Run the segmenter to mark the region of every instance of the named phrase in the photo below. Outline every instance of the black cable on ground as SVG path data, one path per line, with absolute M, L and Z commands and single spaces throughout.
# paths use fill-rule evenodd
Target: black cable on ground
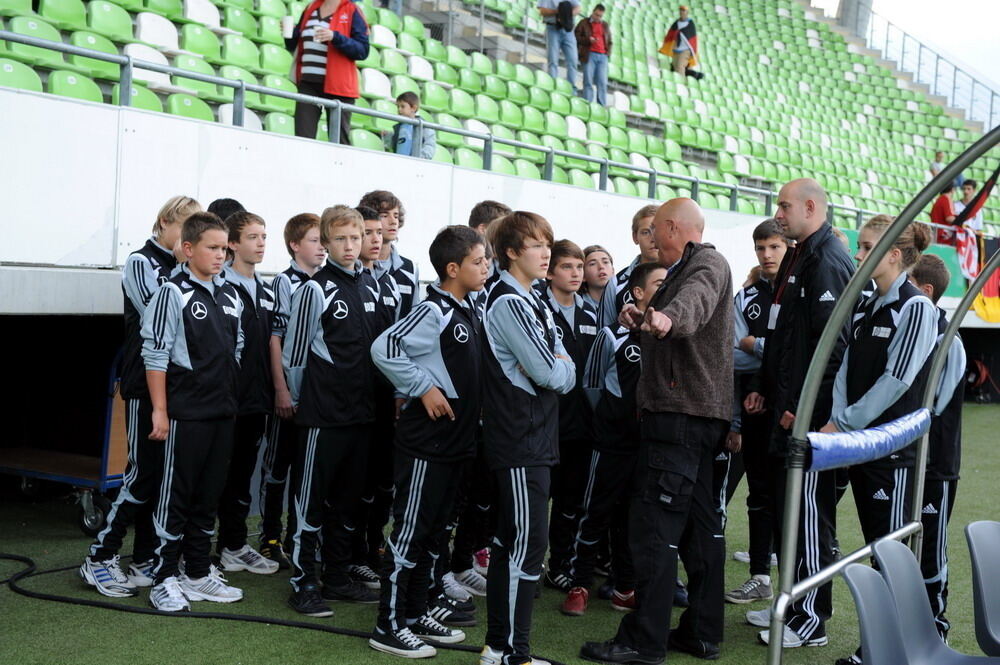
M 174 618 L 213 619 L 254 623 L 312 630 L 350 637 L 361 638 L 367 640 L 371 633 L 315 623 L 251 615 L 207 612 L 164 612 L 151 608 L 135 607 L 102 600 L 65 596 L 34 591 L 21 586 L 19 582 L 28 578 L 74 570 L 76 565 L 39 571 L 34 561 L 28 557 L 0 552 L 0 559 L 12 560 L 24 564 L 25 568 L 15 573 L 0 583 L 7 584 L 14 593 L 34 599 L 134 613 Z M 479 653 L 483 647 L 458 644 L 445 644 L 434 642 L 433 646 L 437 649 L 451 650 L 469 653 Z M 552 665 L 565 665 L 559 661 L 545 658 Z

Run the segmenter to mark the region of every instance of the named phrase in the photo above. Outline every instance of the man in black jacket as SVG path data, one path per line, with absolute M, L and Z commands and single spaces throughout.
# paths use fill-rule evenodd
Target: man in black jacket
M 746 397 L 745 406 L 749 413 L 760 413 L 766 406 L 774 416 L 769 447 L 772 462 L 767 466 L 775 473 L 771 483 L 776 548 L 780 542 L 785 494 L 785 459 L 800 395 L 815 348 L 833 310 L 855 268 L 844 246 L 826 222 L 827 198 L 821 186 L 811 178 L 791 181 L 780 189 L 776 217 L 786 236 L 798 244 L 785 255 L 779 271 L 768 319 L 768 338 L 758 379 L 760 387 Z M 834 471 L 805 473 L 796 561 L 779 561 L 780 571 L 794 570 L 797 582 L 834 562 L 832 547 L 835 536 L 836 484 Z M 785 648 L 826 645 L 825 621 L 831 616 L 831 584 L 825 584 L 791 605 L 786 617 Z M 828 422 L 832 406 L 833 383 L 847 343 L 845 326 L 827 365 L 809 426 L 814 432 Z M 770 622 L 770 609 L 747 612 L 748 624 L 767 628 Z M 758 637 L 766 645 L 770 639 L 769 630 L 762 630 Z

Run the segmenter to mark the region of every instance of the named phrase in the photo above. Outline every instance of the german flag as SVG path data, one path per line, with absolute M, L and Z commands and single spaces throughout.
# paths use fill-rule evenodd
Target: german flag
M 672 57 L 675 48 L 680 41 L 682 36 L 686 40 L 690 47 L 691 52 L 688 67 L 693 68 L 697 67 L 697 62 L 696 58 L 698 50 L 698 43 L 696 29 L 693 20 L 688 19 L 684 28 L 679 28 L 676 20 L 672 23 L 658 52 L 668 57 Z
M 1000 323 L 1000 270 L 996 270 L 989 278 L 982 291 L 976 298 L 974 302 L 974 309 L 980 318 L 991 323 Z M 962 212 L 957 215 L 954 224 L 961 229 L 966 220 L 973 216 L 982 208 L 995 185 L 1000 177 L 1000 165 L 991 176 Z M 964 260 L 961 246 L 958 247 L 960 261 Z

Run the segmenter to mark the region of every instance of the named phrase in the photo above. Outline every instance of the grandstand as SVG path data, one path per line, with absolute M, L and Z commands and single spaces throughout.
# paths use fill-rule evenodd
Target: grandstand
M 926 166 L 936 149 L 952 155 L 982 133 L 860 50 L 796 0 L 755 3 L 745 0 L 720 0 L 694 7 L 702 34 L 706 79 L 692 82 L 666 68 L 655 53 L 672 18 L 673 4 L 651 0 L 608 3 L 607 17 L 618 35 L 608 71 L 612 93 L 609 109 L 576 97 L 565 79 L 552 79 L 541 67 L 511 62 L 522 54 L 497 50 L 495 58 L 434 39 L 441 26 L 424 24 L 409 6 L 403 18 L 366 0 L 360 3 L 371 25 L 371 52 L 360 64 L 362 96 L 357 105 L 392 115 L 394 96 L 409 90 L 421 93 L 425 118 L 443 126 L 491 135 L 500 141 L 486 158 L 492 172 L 538 179 L 544 177 L 547 148 L 587 156 L 587 161 L 556 152 L 550 179 L 562 183 L 663 200 L 691 190 L 690 178 L 728 185 L 699 187 L 693 192 L 704 207 L 765 215 L 769 202 L 755 190 L 771 190 L 794 175 L 816 177 L 840 208 L 835 223 L 854 228 L 858 215 L 849 209 L 896 212 L 927 180 Z M 296 87 L 288 78 L 291 60 L 281 38 L 280 17 L 300 14 L 306 2 L 277 0 L 35 0 L 0 0 L 0 29 L 182 70 L 293 93 Z M 119 103 L 119 64 L 13 42 L 0 43 L 0 85 L 96 102 Z M 131 106 L 200 120 L 234 123 L 234 87 L 138 68 L 132 73 Z M 293 99 L 246 91 L 243 126 L 292 135 Z M 466 10 L 488 14 L 498 31 L 536 41 L 542 27 L 529 3 L 465 2 Z M 485 140 L 441 131 L 435 160 L 468 168 L 483 168 Z M 392 127 L 393 120 L 353 114 L 352 144 L 381 151 L 379 130 Z M 987 234 L 1000 233 L 1000 206 L 991 202 L 984 211 Z M 659 177 L 650 190 L 648 170 L 683 178 Z M 980 166 L 965 175 L 983 181 L 988 173 Z M 318 139 L 327 140 L 326 122 L 321 122 Z M 748 187 L 732 196 L 733 185 Z

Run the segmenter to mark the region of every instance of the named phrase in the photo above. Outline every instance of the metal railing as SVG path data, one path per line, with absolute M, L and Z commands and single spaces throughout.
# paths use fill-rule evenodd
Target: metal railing
M 553 181 L 556 157 L 586 162 L 597 166 L 597 186 L 600 191 L 607 191 L 612 169 L 644 175 L 647 198 L 657 199 L 658 184 L 680 184 L 689 189 L 691 198 L 697 199 L 704 188 L 728 191 L 729 211 L 738 211 L 741 193 L 763 199 L 765 216 L 772 216 L 776 194 L 773 190 L 657 170 L 652 168 L 526 142 L 493 134 L 429 122 L 421 118 L 411 118 L 345 103 L 335 99 L 326 99 L 178 68 L 137 59 L 127 55 L 110 54 L 60 42 L 39 39 L 23 34 L 0 30 L 0 41 L 13 42 L 114 63 L 121 67 L 118 105 L 127 107 L 131 105 L 131 92 L 135 68 L 223 86 L 234 90 L 232 120 L 234 126 L 243 126 L 246 107 L 246 92 L 252 92 L 322 107 L 327 110 L 328 142 L 340 144 L 340 126 L 342 113 L 346 111 L 374 118 L 412 125 L 483 142 L 482 170 L 492 170 L 494 154 L 498 145 L 537 152 L 544 156 L 541 172 L 542 180 Z M 866 217 L 878 212 L 848 205 L 830 203 L 827 219 L 832 222 L 836 209 L 853 217 L 858 229 Z M 420 154 L 422 132 L 416 131 L 412 154 Z M 171 86 L 179 90 L 183 86 Z
M 895 61 L 901 70 L 911 73 L 917 82 L 927 85 L 933 94 L 946 97 L 949 106 L 964 110 L 967 119 L 983 122 L 987 129 L 995 127 L 1000 119 L 1000 92 L 940 54 L 884 17 L 871 10 L 871 5 L 862 5 L 868 12 L 856 11 L 853 29 L 856 35 L 866 40 L 868 47 L 882 52 L 884 58 Z M 863 25 L 867 14 L 867 26 Z
M 781 591 L 775 597 L 772 609 L 768 655 L 768 665 L 780 665 L 786 612 L 794 601 L 831 580 L 830 568 L 824 569 L 794 585 L 793 571 L 795 566 L 803 482 L 809 445 L 807 437 L 821 383 L 831 354 L 863 288 L 870 282 L 873 273 L 883 257 L 892 249 L 897 238 L 915 218 L 957 175 L 1000 142 L 1000 128 L 995 128 L 966 150 L 929 182 L 892 222 L 847 284 L 833 310 L 814 351 L 800 395 L 786 462 L 787 470 L 780 563 L 784 574 L 780 575 Z M 911 521 L 895 533 L 901 537 L 919 532 L 928 442 L 926 434 L 918 439 L 912 485 L 913 491 Z M 954 334 L 969 305 L 992 271 L 984 270 L 965 295 L 948 328 Z M 942 339 L 934 360 L 924 401 L 932 407 L 938 376 L 943 366 L 942 349 L 950 345 L 950 337 L 946 334 Z M 994 254 L 988 265 L 994 267 L 1000 262 L 1000 254 Z M 919 559 L 920 537 L 912 543 Z M 862 558 L 851 555 L 850 560 Z

